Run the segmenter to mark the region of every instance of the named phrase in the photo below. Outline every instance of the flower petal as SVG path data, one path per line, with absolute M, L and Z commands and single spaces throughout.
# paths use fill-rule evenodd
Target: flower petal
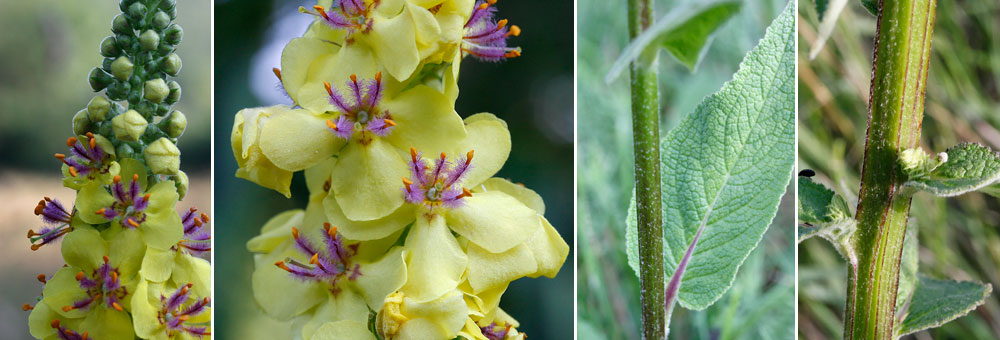
M 90 337 L 94 339 L 134 339 L 135 335 L 131 319 L 127 312 L 122 312 L 109 308 L 99 307 L 89 312 L 80 325 L 80 332 L 88 332 Z
M 361 275 L 355 280 L 364 296 L 368 306 L 380 306 L 384 301 L 386 296 L 399 289 L 407 280 L 407 269 L 405 261 L 406 253 L 402 247 L 395 247 L 382 258 L 374 263 L 361 263 Z
M 100 266 L 103 262 L 103 257 L 108 254 L 108 247 L 107 243 L 96 230 L 89 226 L 85 226 L 68 233 L 64 238 L 62 248 L 62 254 L 66 263 L 71 266 L 82 269 L 88 272 Z
M 354 320 L 342 320 L 334 322 L 328 322 L 322 325 L 315 333 L 311 340 L 375 340 L 376 338 L 368 329 L 365 324 Z
M 172 280 L 178 287 L 187 284 L 192 284 L 191 291 L 195 297 L 210 297 L 212 286 L 211 278 L 212 272 L 212 267 L 208 260 L 185 254 L 179 254 L 175 259 L 174 269 Z
M 373 22 L 373 29 L 366 35 L 369 40 L 369 44 L 376 57 L 389 73 L 393 77 L 399 80 L 408 79 L 420 62 L 420 58 L 416 43 L 415 23 L 412 15 L 407 12 L 408 8 L 400 14 L 388 19 L 380 17 L 376 17 Z
M 328 219 L 331 224 L 338 227 L 338 231 L 346 237 L 350 239 L 363 241 L 379 239 L 386 237 L 402 229 L 414 220 L 415 212 L 415 208 L 409 205 L 402 205 L 395 211 L 385 217 L 369 221 L 354 221 L 346 217 L 334 196 L 328 196 L 323 199 L 323 204 L 324 210 Z
M 293 39 L 286 44 L 282 52 L 281 59 L 281 79 L 282 85 L 290 97 L 298 104 L 298 96 L 300 88 L 309 81 L 312 68 L 317 67 L 314 62 L 326 56 L 332 56 L 337 54 L 340 48 L 336 45 L 318 38 L 303 37 Z
M 474 244 L 470 243 L 468 247 L 469 265 L 469 272 L 468 279 L 473 289 L 473 293 L 478 293 L 487 289 L 504 286 L 508 283 L 537 271 L 537 263 L 530 249 L 522 243 L 504 252 L 498 253 L 492 253 Z
M 355 42 L 341 48 L 337 54 L 322 57 L 314 62 L 308 79 L 299 91 L 300 93 L 297 99 L 300 106 L 310 111 L 319 113 L 328 111 L 341 112 L 330 102 L 330 98 L 323 83 L 328 82 L 339 90 L 342 95 L 350 93 L 344 84 L 349 80 L 351 75 L 356 75 L 360 81 L 364 79 L 373 79 L 378 69 L 375 57 L 371 49 L 365 44 L 361 42 Z
M 133 324 L 136 335 L 145 339 L 151 338 L 156 333 L 163 332 L 164 328 L 160 323 L 157 317 L 158 308 L 153 304 L 160 301 L 154 298 L 159 296 L 159 293 L 152 293 L 159 290 L 161 294 L 163 289 L 157 289 L 151 290 L 149 281 L 141 280 L 138 284 L 131 302 L 131 310 L 133 318 Z
M 328 118 L 314 115 L 305 110 L 298 109 L 274 116 L 264 122 L 260 132 L 259 146 L 264 155 L 279 168 L 289 171 L 299 171 L 317 164 L 335 154 L 343 145 L 344 141 L 338 138 L 330 131 L 325 122 Z
M 322 161 L 316 165 L 309 168 L 305 169 L 304 174 L 307 187 L 310 195 L 320 193 L 326 194 L 329 190 L 324 190 L 324 187 L 330 179 L 330 175 L 334 167 L 337 162 L 337 158 L 332 157 Z
M 295 279 L 291 274 L 275 266 L 275 262 L 289 256 L 293 256 L 298 254 L 292 244 L 288 243 L 276 249 L 274 253 L 255 255 L 255 269 L 252 275 L 252 288 L 255 300 L 264 312 L 274 318 L 285 321 L 305 312 L 320 302 L 325 301 L 327 293 L 323 286 L 314 282 Z
M 331 175 L 331 191 L 335 196 L 338 204 L 348 219 L 355 221 L 368 221 L 380 218 L 390 214 L 404 203 L 401 178 L 406 176 L 406 165 L 398 150 L 379 138 L 373 138 L 368 145 L 352 142 L 340 153 L 340 157 Z
M 99 210 L 110 206 L 114 202 L 114 198 L 99 182 L 91 182 L 82 187 L 78 193 L 75 203 L 75 207 L 78 211 L 77 215 L 85 222 L 89 224 L 100 224 L 108 221 L 103 215 L 95 213 Z
M 142 239 L 141 233 L 137 230 L 120 228 L 120 232 L 112 234 L 106 234 L 103 236 L 109 240 L 108 254 L 111 264 L 119 269 L 120 274 L 126 278 L 130 278 L 140 271 L 145 251 L 148 249 Z
M 453 290 L 438 298 L 424 303 L 406 296 L 403 308 L 403 313 L 412 318 L 400 327 L 399 334 L 395 339 L 453 339 L 464 325 L 468 311 L 462 295 L 458 290 Z
M 402 289 L 408 297 L 417 301 L 427 301 L 437 299 L 449 291 L 455 289 L 461 280 L 468 262 L 468 258 L 448 229 L 443 218 L 435 215 L 430 222 L 425 218 L 418 218 L 409 233 L 405 242 L 405 248 L 410 252 L 407 265 L 409 275 L 406 283 Z
M 515 198 L 523 204 L 536 211 L 537 214 L 544 215 L 545 211 L 545 205 L 543 199 L 533 190 L 528 188 L 521 184 L 516 184 L 506 179 L 494 177 L 487 180 L 480 185 L 472 189 L 473 193 L 481 192 L 496 191 L 505 193 Z
M 79 309 L 74 309 L 67 311 L 61 309 L 65 306 L 72 306 L 75 302 L 88 297 L 85 291 L 80 288 L 79 283 L 75 278 L 80 269 L 72 267 L 62 267 L 50 278 L 49 278 L 43 289 L 43 303 L 47 303 L 49 308 L 65 318 L 80 318 L 85 316 L 86 312 Z
M 291 229 L 292 227 L 301 225 L 304 213 L 300 208 L 295 210 L 289 210 L 278 214 L 267 221 L 261 229 L 261 234 L 253 238 L 247 242 L 247 249 L 252 252 L 259 253 L 269 253 L 282 244 L 291 239 Z
M 386 139 L 397 148 L 401 150 L 407 150 L 412 147 L 428 155 L 436 155 L 441 152 L 465 154 L 468 150 L 460 150 L 462 143 L 466 138 L 466 129 L 460 116 L 454 111 L 453 104 L 445 95 L 426 86 L 418 86 L 400 94 L 398 97 L 387 100 L 383 108 L 389 112 L 396 123 L 396 127 Z
M 506 161 L 511 149 L 511 141 L 506 122 L 489 113 L 480 113 L 468 117 L 464 120 L 468 137 L 464 143 L 464 150 L 475 150 L 475 157 L 472 163 L 473 167 L 469 171 L 464 181 L 465 185 L 471 187 L 483 182 L 495 175 Z
M 177 253 L 169 249 L 164 250 L 153 248 L 148 248 L 143 257 L 141 267 L 139 273 L 144 279 L 155 282 L 163 282 L 170 278 L 174 265 L 174 257 Z
M 541 224 L 535 211 L 529 208 L 511 196 L 497 191 L 478 193 L 462 199 L 461 205 L 446 212 L 448 226 L 457 233 L 490 252 L 497 253 L 504 252 L 523 242 L 540 228 Z
M 539 217 L 543 225 L 535 234 L 524 243 L 532 252 L 538 266 L 536 273 L 529 275 L 531 277 L 545 276 L 551 278 L 555 277 L 564 263 L 569 253 L 569 246 L 552 225 L 543 217 Z
M 302 326 L 302 339 L 309 339 L 324 333 L 316 331 L 331 320 L 344 321 L 352 321 L 360 323 L 367 323 L 368 319 L 369 311 L 368 307 L 360 296 L 354 292 L 349 290 L 343 290 L 337 296 L 330 295 L 327 301 L 316 308 L 309 320 Z

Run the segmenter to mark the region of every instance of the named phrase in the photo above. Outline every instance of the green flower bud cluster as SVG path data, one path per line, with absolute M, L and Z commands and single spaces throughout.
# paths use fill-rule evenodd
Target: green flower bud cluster
M 66 264 L 50 276 L 39 275 L 38 280 L 45 285 L 35 304 L 24 304 L 23 309 L 30 312 L 29 327 L 32 336 L 39 339 L 201 339 L 211 337 L 210 295 L 211 289 L 211 264 L 205 258 L 212 246 L 207 214 L 197 214 L 195 207 L 178 214 L 177 205 L 190 191 L 187 173 L 180 170 L 180 152 L 176 144 L 187 125 L 186 115 L 170 108 L 180 99 L 181 86 L 169 78 L 180 72 L 181 60 L 174 51 L 182 36 L 181 28 L 173 23 L 177 13 L 175 0 L 120 0 L 121 13 L 112 20 L 113 35 L 102 39 L 99 50 L 105 61 L 89 73 L 90 85 L 98 94 L 72 117 L 73 136 L 66 141 L 69 152 L 54 155 L 62 162 L 63 185 L 76 191 L 75 200 L 66 205 L 48 197 L 41 200 L 34 210 L 46 226 L 27 232 L 33 251 L 61 240 L 61 253 Z
M 123 11 L 112 20 L 112 35 L 103 39 L 100 45 L 100 53 L 104 58 L 102 65 L 92 70 L 89 77 L 92 90 L 105 93 L 98 94 L 87 108 L 87 114 L 81 114 L 74 121 L 74 131 L 79 135 L 88 132 L 108 136 L 116 148 L 125 156 L 141 160 L 146 156 L 145 148 L 154 143 L 162 147 L 161 138 L 173 144 L 183 132 L 184 124 L 172 123 L 165 118 L 182 114 L 173 111 L 172 106 L 181 99 L 181 86 L 176 82 L 167 78 L 179 75 L 182 65 L 181 58 L 175 51 L 183 36 L 183 29 L 177 24 L 172 22 L 176 17 L 176 1 L 122 0 L 119 7 Z M 150 168 L 172 170 L 174 166 L 157 166 Z M 153 173 L 170 176 L 177 173 Z M 167 162 L 175 163 L 180 160 L 172 159 Z

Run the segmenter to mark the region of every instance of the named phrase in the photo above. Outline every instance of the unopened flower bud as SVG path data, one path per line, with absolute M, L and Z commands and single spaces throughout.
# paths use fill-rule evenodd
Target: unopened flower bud
M 120 159 L 121 158 L 134 158 L 134 150 L 129 144 L 125 143 L 121 143 L 118 147 L 114 148 L 114 150 Z
M 160 2 L 159 7 L 162 9 L 167 10 L 175 7 L 176 5 L 176 0 L 164 0 Z
M 146 81 L 144 85 L 144 98 L 154 103 L 159 103 L 163 101 L 167 96 L 169 94 L 170 90 L 165 82 L 162 78 L 157 78 L 152 80 Z
M 169 140 L 165 137 L 161 137 L 147 146 L 144 151 L 145 160 L 153 173 L 163 175 L 175 175 L 179 173 L 180 159 L 180 150 Z
M 96 96 L 88 103 L 86 111 L 91 122 L 99 122 L 104 121 L 105 118 L 110 109 L 110 102 L 101 95 Z
M 125 14 L 120 14 L 113 18 L 112 31 L 119 34 L 126 34 L 132 32 L 132 28 L 127 19 Z
M 164 33 L 164 41 L 168 44 L 174 45 L 178 44 L 182 40 L 183 32 L 182 28 L 178 24 L 174 23 L 169 26 Z
M 140 2 L 134 2 L 129 8 L 128 13 L 130 17 L 137 20 L 142 18 L 146 11 L 146 6 Z
M 182 66 L 182 62 L 180 57 L 175 53 L 171 54 L 162 60 L 162 70 L 166 73 L 172 76 L 176 76 L 180 70 Z
M 157 11 L 153 18 L 152 22 L 153 26 L 156 30 L 162 30 L 168 26 L 170 22 L 170 19 L 166 12 L 161 11 Z
M 76 113 L 73 118 L 73 130 L 76 135 L 83 135 L 90 131 L 91 123 L 86 109 L 82 109 Z
M 185 197 L 189 187 L 189 179 L 185 172 L 179 170 L 177 174 L 168 178 L 174 181 L 179 197 L 178 199 L 181 200 Z
M 146 30 L 140 35 L 139 39 L 140 43 L 144 49 L 150 51 L 155 50 L 159 46 L 160 40 L 160 35 L 152 30 Z
M 176 138 L 183 134 L 184 130 L 185 132 L 187 122 L 186 117 L 181 111 L 173 111 L 167 119 L 168 121 L 165 130 L 170 137 Z
M 129 58 L 125 56 L 121 56 L 113 62 L 111 66 L 112 72 L 115 78 L 119 80 L 124 81 L 128 79 L 131 75 L 134 68 L 133 64 Z
M 127 141 L 137 141 L 141 135 L 142 136 L 146 129 L 148 123 L 144 117 L 138 112 L 134 110 L 130 110 L 120 115 L 116 116 L 112 119 L 112 126 L 116 138 Z
M 120 51 L 116 45 L 116 41 L 114 36 L 107 36 L 102 42 L 100 46 L 100 50 L 102 55 L 106 57 L 114 57 L 119 55 Z
M 112 81 L 112 77 L 99 67 L 94 67 L 90 73 L 89 77 L 89 81 L 91 86 L 94 91 L 99 91 L 107 87 Z
M 175 81 L 171 81 L 167 83 L 170 90 L 170 93 L 164 101 L 168 104 L 173 104 L 179 101 L 182 93 L 180 85 Z

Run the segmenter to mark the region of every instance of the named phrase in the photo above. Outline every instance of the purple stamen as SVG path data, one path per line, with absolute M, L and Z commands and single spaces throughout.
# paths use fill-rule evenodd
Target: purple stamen
M 87 293 L 88 298 L 76 301 L 72 305 L 63 307 L 65 311 L 76 309 L 86 309 L 99 300 L 108 308 L 113 308 L 122 312 L 122 308 L 119 302 L 128 295 L 128 291 L 121 283 L 119 276 L 118 269 L 110 266 L 108 257 L 105 255 L 103 264 L 92 272 L 89 276 L 85 275 L 82 271 L 77 274 L 76 278 L 79 283 L 79 287 Z
M 489 325 L 481 328 L 482 333 L 487 339 L 494 340 L 503 340 L 507 335 L 511 327 L 510 325 L 502 326 L 498 325 L 495 321 Z
M 199 324 L 191 325 L 186 324 L 190 317 L 200 314 L 206 311 L 206 307 L 210 301 L 208 298 L 199 299 L 189 303 L 190 298 L 189 291 L 192 285 L 190 283 L 181 287 L 168 298 L 161 295 L 160 299 L 163 306 L 160 310 L 157 315 L 159 321 L 167 330 L 168 334 L 176 334 L 177 331 L 185 332 L 198 337 L 206 336 L 210 335 L 206 327 Z
M 350 79 L 345 84 L 353 99 L 348 103 L 338 89 L 332 87 L 329 82 L 323 82 L 329 96 L 330 103 L 339 111 L 340 115 L 334 120 L 327 120 L 328 129 L 339 137 L 349 140 L 357 129 L 362 133 L 361 143 L 366 143 L 366 132 L 382 137 L 388 136 L 395 124 L 388 112 L 380 112 L 378 105 L 384 92 L 384 86 L 381 82 L 381 71 L 372 79 L 358 82 L 356 75 L 351 75 Z
M 468 171 L 472 167 L 471 162 L 474 154 L 471 150 L 465 157 L 459 157 L 456 163 L 447 162 L 447 156 L 443 154 L 435 161 L 433 169 L 428 168 L 426 162 L 416 150 L 411 147 L 411 159 L 409 166 L 413 180 L 405 178 L 403 190 L 405 201 L 414 204 L 424 204 L 431 208 L 440 205 L 451 208 L 460 206 L 462 198 L 471 196 L 471 192 L 459 185 Z
M 516 26 L 506 26 L 506 20 L 495 21 L 496 8 L 491 5 L 495 5 L 495 1 L 484 1 L 480 0 L 475 5 L 474 11 L 465 25 L 465 32 L 463 39 L 462 50 L 484 61 L 495 62 L 508 58 L 520 56 L 520 48 L 511 48 L 507 46 L 507 37 L 520 35 L 520 29 Z
M 200 218 L 196 216 L 197 208 L 191 208 L 181 216 L 182 225 L 184 229 L 184 237 L 174 249 L 179 250 L 183 247 L 190 255 L 200 255 L 211 250 L 211 246 L 210 242 L 211 236 L 211 231 L 205 225 L 208 220 L 208 215 L 202 214 Z
M 359 244 L 350 245 L 345 247 L 343 238 L 336 231 L 336 227 L 331 227 L 328 223 L 324 225 L 325 232 L 323 238 L 325 249 L 321 251 L 310 242 L 300 235 L 298 229 L 293 228 L 292 232 L 298 249 L 306 256 L 310 258 L 309 264 L 304 264 L 289 258 L 283 261 L 278 261 L 275 265 L 288 272 L 294 277 L 303 280 L 323 281 L 329 284 L 331 292 L 339 292 L 338 281 L 346 276 L 351 281 L 361 275 L 358 264 L 354 264 L 353 270 L 348 276 L 351 258 L 356 255 Z

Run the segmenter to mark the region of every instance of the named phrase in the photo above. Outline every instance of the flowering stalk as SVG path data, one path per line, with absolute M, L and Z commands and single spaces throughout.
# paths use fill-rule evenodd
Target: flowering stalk
M 497 18 L 496 1 L 447 0 L 435 2 L 402 1 L 401 9 L 379 1 L 342 0 L 299 10 L 316 18 L 304 36 L 291 40 L 285 48 L 281 67 L 274 70 L 293 105 L 243 109 L 235 115 L 232 142 L 240 177 L 289 196 L 292 173 L 304 170 L 310 199 L 304 210 L 286 211 L 272 218 L 246 246 L 255 254 L 254 297 L 265 313 L 279 320 L 305 320 L 293 323 L 294 338 L 326 339 L 332 336 L 355 339 L 524 339 L 516 320 L 498 308 L 500 297 L 511 282 L 522 277 L 555 276 L 568 256 L 568 245 L 544 217 L 544 202 L 535 192 L 504 179 L 492 177 L 506 161 L 511 143 L 507 124 L 490 113 L 476 114 L 463 119 L 455 112 L 459 66 L 466 56 L 493 63 L 522 55 L 519 48 L 508 46 L 508 39 L 520 35 L 520 28 Z
M 31 335 L 40 339 L 107 339 L 209 337 L 209 314 L 204 312 L 209 302 L 211 265 L 205 260 L 196 256 L 211 250 L 207 214 L 196 215 L 194 207 L 182 216 L 175 211 L 176 203 L 187 194 L 189 182 L 185 173 L 180 170 L 180 153 L 175 144 L 186 128 L 186 115 L 171 108 L 180 99 L 181 89 L 178 83 L 168 78 L 178 75 L 181 67 L 180 57 L 174 52 L 183 35 L 181 27 L 173 22 L 177 13 L 176 0 L 121 0 L 121 12 L 112 22 L 113 35 L 106 37 L 99 46 L 104 62 L 89 73 L 91 89 L 100 93 L 72 118 L 74 135 L 67 139 L 68 152 L 54 155 L 62 164 L 64 186 L 78 191 L 73 205 L 67 205 L 46 196 L 34 209 L 45 225 L 41 229 L 27 231 L 33 252 L 60 240 L 65 265 L 50 277 L 39 275 L 38 280 L 45 286 L 38 303 L 23 305 L 24 310 L 30 310 L 29 323 Z M 144 313 L 156 302 L 164 304 L 160 314 Z M 177 289 L 168 299 L 158 294 L 165 289 Z M 155 294 L 149 290 L 150 285 L 158 289 Z

